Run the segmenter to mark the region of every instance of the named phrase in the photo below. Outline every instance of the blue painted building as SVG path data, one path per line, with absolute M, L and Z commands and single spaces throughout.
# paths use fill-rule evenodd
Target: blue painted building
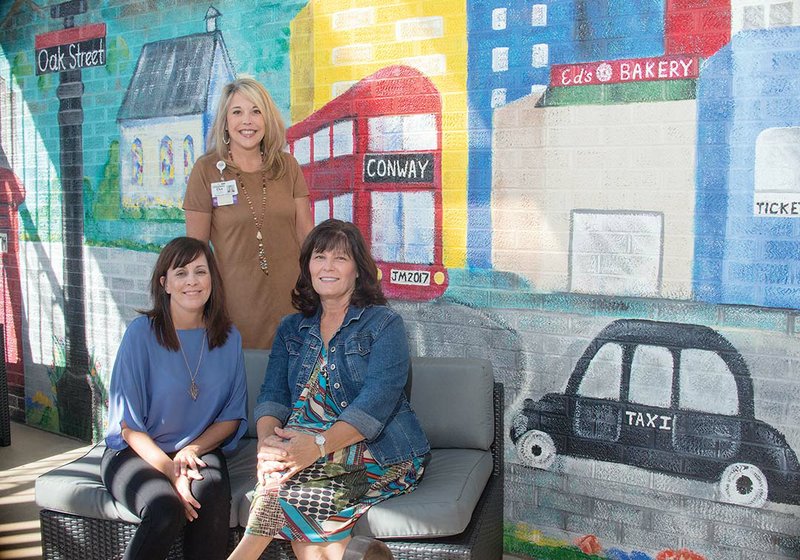
M 695 220 L 695 260 L 693 283 L 695 299 L 711 302 L 792 308 L 800 308 L 800 82 L 796 79 L 800 57 L 800 27 L 786 27 L 777 29 L 747 31 L 735 35 L 729 44 L 705 62 L 698 81 L 698 163 Z
M 547 87 L 549 83 L 550 65 L 664 55 L 664 0 L 638 0 L 626 2 L 611 0 L 545 0 L 537 2 L 526 0 L 467 1 L 469 128 L 469 150 L 468 197 L 469 211 L 468 264 L 472 267 L 491 268 L 491 189 L 492 167 L 491 142 L 493 109 Z

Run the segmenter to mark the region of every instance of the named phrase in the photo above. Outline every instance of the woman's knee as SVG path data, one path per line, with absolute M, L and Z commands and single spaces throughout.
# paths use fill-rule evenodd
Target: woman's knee
M 334 541 L 323 543 L 308 543 L 292 541 L 292 548 L 298 560 L 342 560 L 347 543 L 349 539 L 342 541 Z
M 222 503 L 230 501 L 230 487 L 226 480 L 215 479 L 210 477 L 207 477 L 202 480 L 194 481 L 191 486 L 191 490 L 192 494 L 203 507 L 207 503 Z
M 192 481 L 191 490 L 194 497 L 203 505 L 205 501 L 222 502 L 230 500 L 230 483 L 227 475 L 227 471 L 223 472 L 223 466 L 209 464 L 206 468 L 202 468 L 201 473 L 204 479 Z
M 173 534 L 178 532 L 185 522 L 184 507 L 177 495 L 168 495 L 162 494 L 154 498 L 147 503 L 140 514 L 143 524 L 147 523 L 153 530 L 159 533 L 169 534 Z

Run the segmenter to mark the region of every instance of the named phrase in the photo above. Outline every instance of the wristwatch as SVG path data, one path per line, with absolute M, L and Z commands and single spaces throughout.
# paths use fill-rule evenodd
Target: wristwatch
M 325 446 L 326 442 L 326 437 L 320 433 L 315 435 L 314 440 L 319 449 L 320 453 L 320 457 L 326 456 Z

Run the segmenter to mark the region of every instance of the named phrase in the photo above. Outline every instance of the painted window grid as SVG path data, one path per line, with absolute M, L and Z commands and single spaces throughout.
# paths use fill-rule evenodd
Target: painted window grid
M 663 408 L 669 408 L 671 403 L 672 384 L 674 365 L 672 354 L 668 348 L 646 345 L 637 345 L 631 363 L 631 372 L 629 392 L 627 400 L 634 403 Z
M 756 139 L 755 152 L 755 175 L 754 188 L 756 192 L 783 192 L 800 193 L 800 127 L 778 127 L 763 130 Z
M 314 214 L 314 218 L 315 226 L 326 220 L 330 218 L 330 203 L 328 198 L 324 198 L 313 201 Z
M 402 262 L 418 264 L 429 264 L 433 262 L 434 216 L 434 200 L 433 193 L 429 191 L 417 192 L 372 192 L 372 232 L 371 247 L 373 256 L 379 261 L 392 262 Z
M 614 343 L 607 343 L 601 347 L 591 360 L 583 377 L 577 392 L 582 397 L 616 400 L 620 399 L 620 385 L 622 369 L 622 361 L 623 351 L 621 345 Z
M 313 134 L 313 160 L 316 162 L 330 159 L 331 155 L 331 128 L 328 125 Z
M 306 136 L 296 140 L 292 146 L 294 156 L 300 165 L 302 165 L 310 163 L 311 145 L 311 141 L 310 137 Z
M 793 7 L 792 2 L 782 2 L 780 3 L 771 5 L 769 11 L 769 27 L 782 27 L 792 25 L 793 13 L 792 15 Z
M 751 2 L 740 6 L 740 12 L 741 22 L 738 27 L 745 30 L 752 29 L 759 29 L 790 26 L 794 20 L 794 2 L 782 0 L 778 1 L 771 1 Z
M 502 106 L 506 104 L 506 100 L 507 90 L 506 88 L 493 88 L 490 101 L 490 105 L 492 109 Z
M 353 197 L 352 193 L 345 193 L 331 198 L 325 198 L 314 201 L 314 220 L 315 226 L 329 218 L 333 218 L 349 222 L 353 222 Z
M 623 293 L 645 297 L 659 295 L 661 288 L 661 264 L 663 257 L 664 216 L 658 212 L 611 211 L 581 209 L 572 211 L 569 262 L 569 290 L 577 293 L 608 294 Z
M 333 218 L 348 222 L 353 222 L 353 197 L 352 193 L 344 193 L 346 194 L 339 195 L 332 198 L 332 202 Z
M 492 49 L 492 70 L 495 72 L 507 71 L 509 67 L 509 47 L 496 47 Z
M 194 143 L 191 135 L 187 135 L 184 139 L 183 143 L 184 169 L 184 184 L 188 184 L 188 180 L 194 165 L 195 161 Z
M 130 181 L 132 185 L 139 186 L 143 186 L 144 164 L 143 148 L 141 140 L 139 138 L 135 138 L 132 143 L 131 148 L 131 174 Z
M 345 120 L 334 123 L 332 131 L 332 150 L 334 158 L 340 156 L 354 154 L 354 120 Z
M 172 140 L 169 136 L 165 136 L 161 139 L 159 152 L 160 162 L 160 180 L 162 185 L 166 186 L 170 186 L 174 184 L 174 158 Z
M 368 147 L 370 152 L 388 152 L 434 150 L 438 149 L 438 140 L 435 115 L 431 114 L 419 114 L 415 115 L 397 115 L 373 117 L 368 120 Z
M 494 30 L 502 30 L 506 29 L 507 25 L 507 8 L 495 8 L 492 12 L 491 21 L 493 31 Z
M 738 394 L 735 379 L 727 365 L 718 354 L 706 350 L 692 349 L 682 349 L 680 356 L 680 379 L 679 408 L 724 415 L 735 415 L 739 414 Z M 706 397 L 710 394 L 714 394 L 713 400 Z
M 545 43 L 539 43 L 532 46 L 531 59 L 531 65 L 535 68 L 542 68 L 547 66 L 549 61 L 549 45 Z
M 547 25 L 547 4 L 533 4 L 531 8 L 531 26 L 536 27 L 542 27 Z

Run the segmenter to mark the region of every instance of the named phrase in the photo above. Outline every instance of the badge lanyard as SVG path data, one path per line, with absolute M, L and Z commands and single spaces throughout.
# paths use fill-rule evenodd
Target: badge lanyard
M 224 161 L 220 160 L 215 164 L 220 173 L 220 181 L 211 183 L 212 207 L 219 207 L 238 203 L 238 186 L 235 179 L 225 180 L 223 175 L 226 165 Z

